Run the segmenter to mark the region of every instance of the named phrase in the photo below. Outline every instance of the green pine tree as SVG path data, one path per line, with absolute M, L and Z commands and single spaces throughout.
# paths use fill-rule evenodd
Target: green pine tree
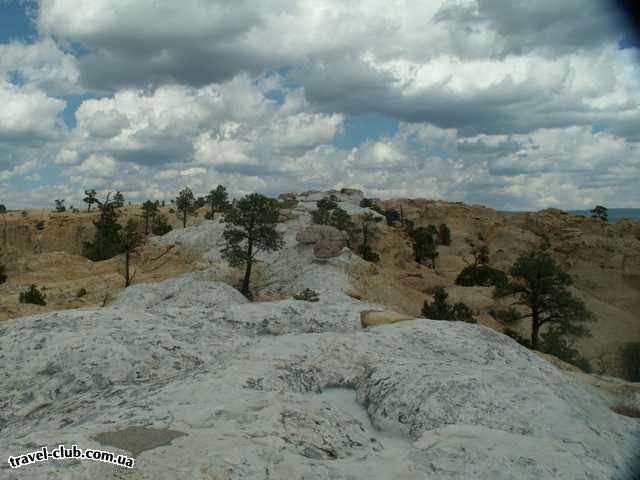
M 284 245 L 282 234 L 276 231 L 276 225 L 279 215 L 279 211 L 276 201 L 254 192 L 237 201 L 235 205 L 227 209 L 224 218 L 225 228 L 223 235 L 225 246 L 222 251 L 222 256 L 232 266 L 244 266 L 245 272 L 240 291 L 246 296 L 250 297 L 250 280 L 253 266 L 257 260 L 259 253 L 280 250 Z

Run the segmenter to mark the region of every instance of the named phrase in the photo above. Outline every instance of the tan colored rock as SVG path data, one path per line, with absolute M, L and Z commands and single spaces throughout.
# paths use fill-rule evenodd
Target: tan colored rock
M 415 317 L 392 311 L 382 311 L 369 310 L 361 312 L 361 325 L 363 329 L 372 326 L 381 325 L 399 322 L 400 321 L 415 320 Z
M 333 227 L 326 225 L 314 225 L 309 226 L 297 234 L 296 239 L 300 243 L 308 245 L 313 245 L 313 254 L 318 258 L 330 258 L 339 256 L 343 249 L 347 244 L 347 238 L 345 233 Z

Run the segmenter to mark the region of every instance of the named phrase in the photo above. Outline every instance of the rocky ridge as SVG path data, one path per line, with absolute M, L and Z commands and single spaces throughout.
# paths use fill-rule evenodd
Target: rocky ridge
M 345 248 L 329 259 L 313 255 L 314 244 L 299 243 L 296 239 L 307 228 L 315 194 L 308 194 L 278 227 L 285 235 L 285 249 L 265 257 L 258 272 L 259 297 L 273 300 L 250 303 L 223 280 L 233 276 L 220 259 L 220 223 L 207 222 L 152 240 L 156 247 L 176 245 L 199 252 L 198 271 L 160 282 L 133 285 L 108 306 L 47 313 L 0 323 L 0 387 L 6 393 L 0 404 L 0 450 L 6 457 L 60 442 L 136 455 L 136 467 L 132 472 L 96 462 L 44 463 L 11 471 L 6 462 L 0 470 L 3 478 L 193 479 L 373 479 L 628 479 L 640 457 L 640 421 L 613 413 L 602 395 L 501 334 L 481 325 L 416 319 L 363 329 L 363 315 L 387 311 L 352 273 L 372 267 Z M 305 287 L 318 291 L 320 301 L 308 302 L 290 298 Z M 354 216 L 363 213 L 351 194 L 341 199 Z M 385 272 L 373 272 L 385 280 Z

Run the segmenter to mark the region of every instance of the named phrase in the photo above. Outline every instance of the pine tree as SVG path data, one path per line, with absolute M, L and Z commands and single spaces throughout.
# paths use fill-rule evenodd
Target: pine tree
M 117 191 L 113 198 L 112 202 L 115 208 L 120 208 L 124 206 L 125 200 L 124 195 L 119 191 Z
M 447 246 L 451 244 L 451 231 L 447 225 L 443 223 L 444 224 L 441 224 L 438 230 L 437 236 L 438 240 L 438 244 Z
M 144 222 L 144 234 L 149 236 L 149 228 L 154 218 L 158 213 L 159 209 L 158 204 L 159 203 L 148 200 L 148 201 L 144 202 L 142 206 Z
M 84 202 L 88 204 L 88 208 L 87 212 L 90 212 L 91 208 L 91 207 L 95 202 L 96 204 L 96 198 L 97 192 L 93 189 L 91 190 L 84 190 L 85 196 L 83 199 Z
M 142 238 L 139 232 L 138 223 L 131 219 L 127 223 L 124 229 L 120 230 L 120 242 L 121 248 L 124 253 L 125 263 L 124 272 L 125 284 L 125 288 L 129 286 L 135 274 L 131 275 L 131 262 L 138 249 L 142 244 Z
M 107 260 L 123 252 L 120 240 L 120 232 L 122 228 L 118 221 L 118 212 L 113 201 L 109 201 L 109 193 L 104 203 L 97 201 L 100 212 L 99 218 L 93 222 L 95 227 L 95 236 L 93 241 L 84 242 L 84 255 L 91 260 L 96 261 Z
M 412 235 L 415 260 L 417 263 L 421 263 L 425 260 L 430 260 L 432 269 L 436 269 L 436 260 L 439 255 L 436 242 L 434 238 L 435 228 L 431 225 L 428 227 L 420 227 L 412 231 Z
M 570 275 L 557 265 L 546 250 L 535 248 L 520 255 L 510 270 L 510 274 L 514 280 L 503 285 L 496 285 L 496 297 L 514 297 L 514 305 L 520 305 L 527 309 L 529 313 L 519 316 L 518 321 L 527 318 L 531 319 L 531 349 L 538 349 L 541 326 L 546 325 L 550 328 L 559 328 L 559 332 L 564 336 L 575 338 L 588 335 L 588 330 L 584 323 L 593 320 L 593 315 L 587 309 L 582 301 L 574 296 L 567 288 L 573 283 Z
M 188 215 L 195 215 L 195 200 L 194 195 L 192 191 L 188 186 L 180 192 L 179 193 L 175 200 L 176 205 L 177 209 L 176 215 L 181 219 L 183 224 L 183 228 L 186 228 L 187 224 L 187 219 Z
M 245 272 L 240 291 L 246 296 L 250 297 L 250 279 L 253 266 L 257 259 L 257 255 L 263 252 L 275 251 L 281 249 L 284 245 L 282 234 L 276 231 L 276 225 L 279 215 L 276 201 L 259 194 L 255 193 L 246 196 L 238 201 L 225 212 L 224 220 L 225 226 L 223 237 L 226 243 L 222 251 L 222 257 L 228 261 L 231 266 L 245 266 Z
M 592 218 L 601 220 L 605 222 L 608 222 L 608 209 L 605 207 L 601 205 L 597 205 L 593 210 L 590 210 L 590 213 L 592 213 Z
M 222 185 L 218 185 L 215 189 L 210 191 L 206 198 L 207 203 L 208 202 L 210 210 L 206 218 L 213 220 L 216 211 L 222 211 L 227 208 L 228 204 L 228 194 L 226 188 Z

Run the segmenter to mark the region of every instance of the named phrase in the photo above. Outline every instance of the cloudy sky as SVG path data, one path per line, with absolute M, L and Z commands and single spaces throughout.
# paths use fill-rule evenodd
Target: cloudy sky
M 121 190 L 128 200 L 168 199 L 187 184 L 199 195 L 223 182 L 235 196 L 254 191 L 267 194 L 314 189 L 354 187 L 378 197 L 423 197 L 485 204 L 499 209 L 584 208 L 598 203 L 613 207 L 640 207 L 640 44 L 610 0 L 0 0 L 0 202 L 11 208 L 52 206 L 55 197 L 80 206 L 83 189 Z

